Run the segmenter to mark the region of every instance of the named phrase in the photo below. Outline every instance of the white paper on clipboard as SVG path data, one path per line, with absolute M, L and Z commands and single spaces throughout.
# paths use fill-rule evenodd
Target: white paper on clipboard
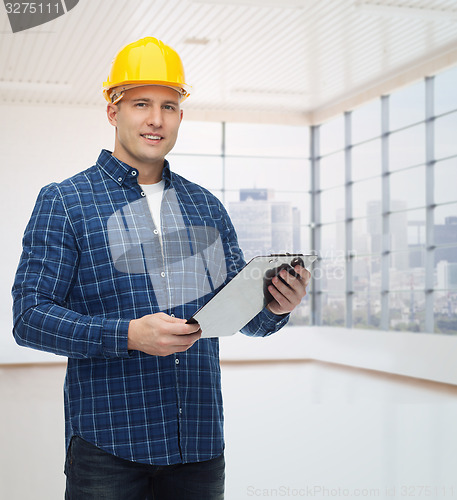
M 189 319 L 188 323 L 199 322 L 202 332 L 202 338 L 229 336 L 235 334 L 261 311 L 265 305 L 265 298 L 264 285 L 268 276 L 279 267 L 294 264 L 297 259 L 301 259 L 303 267 L 309 269 L 318 256 L 314 254 L 276 254 L 278 255 L 260 256 L 255 257 L 226 285 Z

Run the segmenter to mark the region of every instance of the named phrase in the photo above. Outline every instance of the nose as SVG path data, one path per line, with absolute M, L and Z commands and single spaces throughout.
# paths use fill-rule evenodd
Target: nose
M 151 106 L 148 114 L 147 121 L 148 125 L 158 128 L 162 126 L 163 117 L 162 116 L 162 108 L 159 106 Z

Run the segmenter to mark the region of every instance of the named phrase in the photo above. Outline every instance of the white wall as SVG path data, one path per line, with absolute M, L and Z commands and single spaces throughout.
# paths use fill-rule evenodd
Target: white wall
M 114 142 L 113 127 L 108 124 L 103 106 L 98 109 L 48 107 L 29 105 L 0 105 L 0 156 L 2 160 L 2 181 L 0 185 L 0 198 L 2 202 L 2 215 L 0 222 L 2 240 L 0 266 L 0 363 L 46 360 L 54 360 L 55 356 L 21 348 L 14 343 L 11 333 L 12 322 L 11 307 L 11 288 L 21 251 L 21 240 L 40 188 L 53 181 L 60 181 L 93 165 L 102 148 L 112 149 Z
M 457 455 L 454 450 L 457 439 L 457 387 L 324 363 L 307 361 L 274 364 L 224 364 L 222 368 L 226 425 L 227 491 L 226 500 L 278 497 L 307 498 L 304 494 L 315 493 L 314 498 L 357 498 L 376 498 L 380 499 L 420 497 L 419 486 L 425 486 L 435 493 L 445 491 L 447 496 L 422 492 L 422 498 L 452 498 L 457 496 Z M 55 500 L 63 498 L 64 484 L 63 466 L 64 451 L 62 387 L 65 365 L 42 365 L 0 367 L 0 391 L 2 402 L 0 417 L 0 498 L 11 500 Z M 408 495 L 402 494 L 401 486 L 409 486 Z M 265 340 L 258 339 L 259 346 Z
M 16 366 L 9 368 L 0 367 L 0 396 L 1 400 L 0 423 L 0 498 L 6 500 L 17 500 L 34 499 L 47 500 L 62 499 L 65 487 L 63 470 L 65 453 L 64 440 L 63 381 L 64 381 L 65 365 L 54 365 Z

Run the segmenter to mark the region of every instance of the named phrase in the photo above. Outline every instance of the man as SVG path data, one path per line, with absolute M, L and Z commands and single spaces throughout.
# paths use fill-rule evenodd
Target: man
M 153 499 L 212 500 L 224 498 L 223 415 L 217 338 L 201 339 L 200 326 L 185 321 L 245 264 L 230 219 L 220 202 L 204 189 L 172 172 L 165 158 L 175 144 L 183 114 L 180 102 L 189 95 L 180 58 L 171 48 L 154 38 L 144 38 L 123 48 L 115 58 L 104 89 L 108 119 L 115 129 L 114 153 L 103 150 L 94 166 L 59 184 L 54 183 L 41 190 L 23 239 L 23 251 L 13 288 L 14 306 L 14 335 L 19 344 L 69 357 L 65 385 L 67 499 Z M 305 295 L 310 274 L 297 265 L 298 277 L 283 274 L 288 286 L 276 278 L 269 290 L 274 298 L 242 331 L 247 335 L 265 336 L 275 332 L 287 322 L 289 314 Z

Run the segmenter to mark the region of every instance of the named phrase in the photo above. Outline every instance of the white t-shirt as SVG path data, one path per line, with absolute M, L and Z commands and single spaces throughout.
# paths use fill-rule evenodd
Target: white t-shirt
M 158 234 L 161 239 L 161 206 L 164 188 L 165 183 L 163 179 L 157 183 L 153 184 L 140 184 L 140 186 L 144 193 L 145 193 L 148 204 L 155 226 L 159 233 Z

